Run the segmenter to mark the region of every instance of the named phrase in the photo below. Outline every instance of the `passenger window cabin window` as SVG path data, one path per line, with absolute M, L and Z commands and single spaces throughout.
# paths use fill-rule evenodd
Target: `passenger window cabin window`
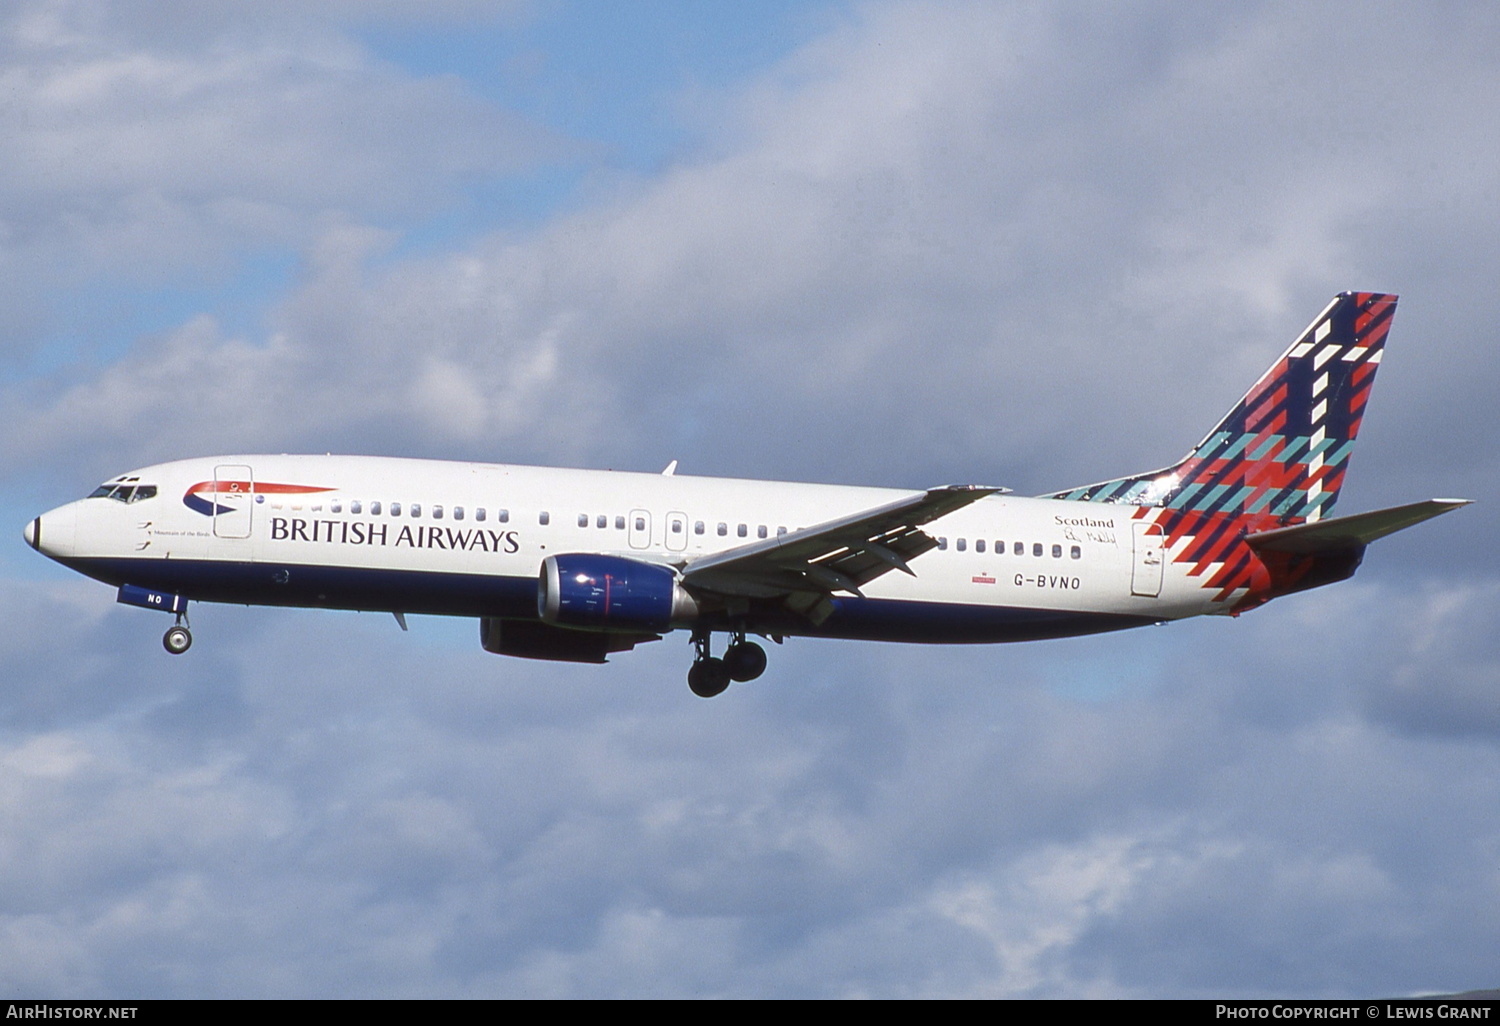
M 975 551 L 978 553 L 984 553 L 986 550 L 986 542 L 982 538 L 975 541 Z
M 1052 544 L 1052 558 L 1062 558 L 1062 546 L 1059 544 Z
M 410 506 L 410 516 L 414 518 L 419 518 L 421 515 L 421 507 L 419 503 L 412 503 Z
M 586 514 L 579 514 L 577 521 L 577 526 L 580 528 L 587 528 L 589 523 L 589 516 Z
M 967 540 L 961 537 L 956 540 L 956 547 L 957 551 L 962 552 L 966 551 L 967 547 Z
M 1070 552 L 1070 557 L 1075 560 L 1081 558 L 1081 547 L 1077 545 L 1072 545 Z
M 432 509 L 432 515 L 434 519 L 443 519 L 443 507 L 440 505 L 434 505 Z
M 636 517 L 634 522 L 636 531 L 642 531 L 646 530 L 646 522 L 644 517 Z
M 475 518 L 477 522 L 485 522 L 487 515 L 487 511 L 483 506 L 475 509 Z
M 737 527 L 737 537 L 744 538 L 748 536 L 748 524 L 740 523 Z
M 461 521 L 465 519 L 465 511 L 463 506 L 455 506 L 452 511 L 454 520 Z
M 703 535 L 705 532 L 705 523 L 702 521 L 697 521 L 694 525 L 694 531 L 695 535 Z
M 1024 543 L 1018 541 L 1013 544 L 1013 554 L 1017 556 L 1023 556 L 1025 553 Z
M 728 535 L 728 527 L 726 522 L 720 522 L 717 526 L 717 534 L 722 537 Z
M 1032 553 L 1034 557 L 1041 557 L 1044 552 L 1044 547 L 1042 543 L 1033 543 L 1033 548 Z
M 672 519 L 670 525 L 671 532 L 674 534 L 682 534 L 685 525 L 683 521 L 676 519 Z
M 497 520 L 501 523 L 508 523 L 510 518 L 510 511 L 507 509 L 501 509 L 497 511 Z
M 547 511 L 541 511 L 539 514 L 539 524 L 542 526 L 547 526 L 550 522 L 550 513 Z
M 379 500 L 370 502 L 370 514 L 373 516 L 381 514 L 381 504 Z
M 788 532 L 787 528 L 783 526 L 778 526 L 776 530 L 777 537 L 785 536 Z
M 764 539 L 768 537 L 768 529 L 766 525 L 759 525 L 757 528 L 757 537 L 760 539 Z
M 624 530 L 626 526 L 626 521 L 624 515 L 617 515 L 614 520 L 614 528 L 617 530 Z
M 398 502 L 391 502 L 389 505 L 389 516 L 396 517 L 401 515 L 401 504 Z
M 596 529 L 607 529 L 608 519 L 606 515 L 598 515 L 596 518 Z
M 335 500 L 330 503 L 330 511 L 335 514 L 339 514 L 342 513 L 342 502 L 339 500 Z
M 354 515 L 359 515 L 362 511 L 362 502 L 359 500 L 353 500 L 350 504 L 350 513 Z
M 941 551 L 946 551 L 948 547 L 948 538 L 941 536 L 937 540 L 937 548 Z

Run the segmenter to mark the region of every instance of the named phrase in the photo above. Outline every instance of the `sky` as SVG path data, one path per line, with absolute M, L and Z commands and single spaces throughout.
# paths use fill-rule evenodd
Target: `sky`
M 1496 555 L 1500 372 L 1500 9 L 1491 3 L 657 2 L 418 0 L 14 0 L 0 19 L 0 508 L 14 528 L 0 558 L 0 993 L 7 997 L 1378 997 L 1496 987 L 1500 977 L 1500 561 Z M 195 606 L 189 655 L 161 651 L 165 621 L 26 549 L 22 524 L 133 466 L 220 452 L 350 452 L 640 470 L 918 488 L 971 481 L 1037 494 L 1165 465 L 1186 452 L 1337 291 L 1402 294 L 1339 512 L 1455 495 L 1477 504 L 1373 546 L 1357 578 L 1246 614 L 1028 646 L 931 647 L 788 639 L 762 679 L 705 702 L 686 691 L 690 646 L 679 634 L 592 668 L 488 656 L 472 621 L 346 613 Z

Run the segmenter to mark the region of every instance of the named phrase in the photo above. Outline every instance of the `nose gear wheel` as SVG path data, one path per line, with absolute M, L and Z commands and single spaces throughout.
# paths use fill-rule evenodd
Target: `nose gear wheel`
M 175 655 L 180 655 L 184 653 L 192 646 L 192 636 L 184 613 L 178 612 L 176 624 L 165 632 L 163 639 L 163 646 L 168 653 Z

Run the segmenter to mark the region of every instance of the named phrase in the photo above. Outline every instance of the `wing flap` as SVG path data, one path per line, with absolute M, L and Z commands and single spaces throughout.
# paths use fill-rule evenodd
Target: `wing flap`
M 690 562 L 682 574 L 685 586 L 731 596 L 754 598 L 798 596 L 792 606 L 804 606 L 812 617 L 825 606 L 819 600 L 840 591 L 858 594 L 861 586 L 895 569 L 914 575 L 910 561 L 936 546 L 936 541 L 920 527 L 984 497 L 1006 491 L 1002 488 L 972 485 L 950 485 L 916 493 L 881 506 Z
M 812 567 L 832 570 L 846 577 L 857 585 L 863 585 L 894 569 L 916 577 L 909 564 L 911 560 L 935 547 L 937 542 L 918 527 L 906 527 L 889 532 L 829 554 L 814 561 Z

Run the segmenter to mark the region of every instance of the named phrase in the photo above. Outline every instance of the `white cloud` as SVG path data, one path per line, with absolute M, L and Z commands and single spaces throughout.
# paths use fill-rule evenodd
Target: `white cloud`
M 1018 997 L 1060 992 L 1083 996 L 1105 996 L 1077 992 L 1080 981 L 1069 977 L 1065 958 L 1095 916 L 1114 913 L 1151 857 L 1131 838 L 1100 838 L 1074 849 L 1055 846 L 1036 851 L 998 875 L 1006 882 L 1000 885 L 989 878 L 968 879 L 934 896 L 937 913 L 983 936 L 993 948 L 996 969 L 995 977 L 983 983 L 975 997 Z
M 349 38 L 323 27 L 301 32 L 263 11 L 265 31 L 249 35 L 226 33 L 193 46 L 174 47 L 170 36 L 112 31 L 117 6 L 32 3 L 1 25 L 0 136 L 7 158 L 0 170 L 0 313 L 11 327 L 1 345 L 13 360 L 24 360 L 50 332 L 77 326 L 108 334 L 110 317 L 74 307 L 93 298 L 101 282 L 137 288 L 203 287 L 233 280 L 246 256 L 311 248 L 329 216 L 414 223 L 451 205 L 473 181 L 532 171 L 547 161 L 575 159 L 578 151 L 558 136 L 476 95 L 456 76 L 418 77 L 376 58 Z

